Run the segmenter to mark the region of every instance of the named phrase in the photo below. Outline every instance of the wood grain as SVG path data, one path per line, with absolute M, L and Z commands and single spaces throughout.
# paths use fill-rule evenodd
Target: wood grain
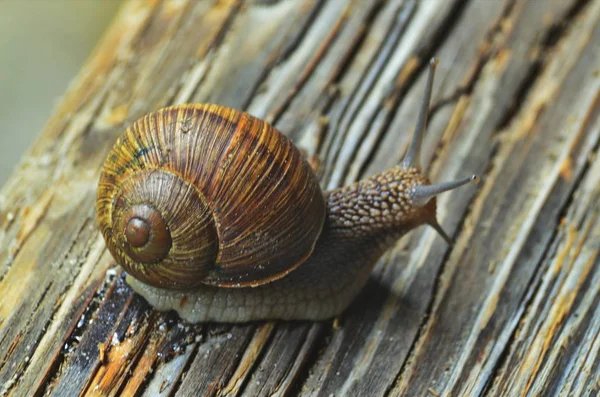
M 267 395 L 362 396 L 597 395 L 600 391 L 600 205 L 600 0 L 497 1 L 417 0 L 144 1 L 128 1 L 36 140 L 0 193 L 0 395 L 167 395 L 254 396 Z M 94 221 L 95 193 L 101 165 L 113 142 L 132 121 L 163 106 L 191 102 L 215 103 L 241 109 L 271 122 L 318 159 L 322 187 L 333 188 L 397 164 L 407 147 L 425 82 L 426 61 L 434 55 L 440 58 L 430 125 L 422 158 L 435 182 L 477 173 L 484 177 L 479 189 L 462 189 L 441 197 L 438 203 L 440 220 L 457 240 L 450 248 L 431 229 L 415 230 L 380 260 L 364 292 L 342 317 L 325 323 L 277 322 L 235 326 L 210 324 L 189 326 L 170 313 L 156 313 L 126 285 L 120 270 L 108 253 Z

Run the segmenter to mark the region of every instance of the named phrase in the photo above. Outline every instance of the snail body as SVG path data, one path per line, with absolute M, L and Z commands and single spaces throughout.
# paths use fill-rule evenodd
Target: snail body
M 267 123 L 245 113 L 214 105 L 183 105 L 166 108 L 144 117 L 131 125 L 109 153 L 100 178 L 96 208 L 99 227 L 114 258 L 128 273 L 128 284 L 158 310 L 175 310 L 187 321 L 241 322 L 264 319 L 325 319 L 340 314 L 362 289 L 376 261 L 400 236 L 420 225 L 429 224 L 449 240 L 437 222 L 435 195 L 469 182 L 474 178 L 433 186 L 419 170 L 418 155 L 427 117 L 435 62 L 432 62 L 424 102 L 413 142 L 403 164 L 345 187 L 322 193 L 316 176 L 302 155 L 287 138 Z

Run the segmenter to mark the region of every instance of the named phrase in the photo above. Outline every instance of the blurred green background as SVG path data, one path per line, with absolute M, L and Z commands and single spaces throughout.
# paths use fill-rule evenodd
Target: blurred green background
M 121 4 L 123 0 L 0 0 L 0 123 L 0 187 L 4 184 L 23 154 L 41 132 L 53 109 L 97 43 Z

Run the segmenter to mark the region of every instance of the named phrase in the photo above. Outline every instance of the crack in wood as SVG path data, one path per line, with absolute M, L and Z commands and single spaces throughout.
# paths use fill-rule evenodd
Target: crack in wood
M 256 81 L 254 87 L 250 90 L 246 99 L 241 108 L 242 109 L 247 109 L 255 96 L 258 94 L 261 88 L 265 83 L 267 78 L 272 70 L 284 62 L 291 57 L 293 52 L 297 49 L 305 38 L 309 31 L 312 23 L 319 15 L 324 6 L 325 0 L 316 0 L 310 11 L 301 23 L 299 28 L 293 35 L 291 39 L 283 43 L 282 47 L 276 49 L 272 52 L 262 73 Z M 277 121 L 276 120 L 272 120 L 273 124 Z
M 199 54 L 199 61 L 189 67 L 186 73 L 188 73 L 196 67 L 198 63 L 206 63 L 206 66 L 204 67 L 202 76 L 189 91 L 185 96 L 181 96 L 181 89 L 183 85 L 183 81 L 179 82 L 179 86 L 174 92 L 167 104 L 171 105 L 176 98 L 183 102 L 188 102 L 193 98 L 197 96 L 199 90 L 213 67 L 215 56 L 210 54 L 216 53 L 225 40 L 230 28 L 234 23 L 236 18 L 242 10 L 242 0 L 235 1 L 236 2 L 218 30 L 214 38 L 206 48 L 205 54 Z
M 348 96 L 347 105 L 343 106 L 336 123 L 332 127 L 331 136 L 336 137 L 339 143 L 346 134 L 344 132 L 349 130 L 350 126 L 358 115 L 360 107 L 364 104 L 390 58 L 394 50 L 411 21 L 417 6 L 415 1 L 408 1 L 402 3 L 394 13 L 398 16 L 388 29 L 387 38 L 381 43 L 376 55 L 365 69 L 361 82 Z M 389 125 L 389 121 L 393 116 L 394 109 L 402 95 L 387 94 L 386 105 L 381 108 L 387 114 L 388 124 L 384 123 L 379 130 L 386 131 Z M 338 150 L 328 157 L 330 168 L 337 161 L 341 148 L 341 144 Z M 367 125 L 372 125 L 377 117 L 377 113 L 372 115 Z M 324 148 L 328 154 L 334 140 L 329 140 L 329 145 Z M 365 163 L 370 163 L 372 159 L 372 154 L 365 159 Z M 374 22 L 375 14 L 366 29 Z M 396 86 L 392 86 L 392 93 L 397 91 Z M 407 88 L 404 83 L 410 84 L 404 79 L 402 87 Z M 374 142 L 373 148 L 377 146 L 380 140 Z M 362 136 L 367 134 L 369 130 L 365 130 Z M 359 173 L 362 175 L 364 164 Z M 395 97 L 395 101 L 388 98 Z M 402 68 L 400 74 L 406 69 Z M 341 76 L 336 79 L 341 80 Z M 331 174 L 326 175 L 330 178 Z
M 496 363 L 492 369 L 491 376 L 485 386 L 486 393 L 490 392 L 493 385 L 493 379 L 499 377 L 501 371 L 505 366 L 509 356 L 518 341 L 519 324 L 530 314 L 535 297 L 538 296 L 542 286 L 542 281 L 547 268 L 542 265 L 550 262 L 551 258 L 555 257 L 561 241 L 558 237 L 562 230 L 563 221 L 573 209 L 575 201 L 575 195 L 580 188 L 582 184 L 589 175 L 590 170 L 592 166 L 591 161 L 587 160 L 581 167 L 580 171 L 575 173 L 575 177 L 567 196 L 558 213 L 557 220 L 544 254 L 540 257 L 539 261 L 535 266 L 536 271 L 534 272 L 523 297 L 520 299 L 521 303 L 521 308 L 518 314 L 515 318 L 512 332 L 510 332 L 505 345 Z M 595 102 L 592 106 L 592 113 L 596 114 L 596 120 L 600 111 L 600 98 L 597 97 Z M 589 153 L 597 153 L 600 149 L 600 138 L 598 138 Z M 582 130 L 588 130 L 592 124 L 592 118 L 587 118 L 586 123 L 589 127 L 584 126 Z

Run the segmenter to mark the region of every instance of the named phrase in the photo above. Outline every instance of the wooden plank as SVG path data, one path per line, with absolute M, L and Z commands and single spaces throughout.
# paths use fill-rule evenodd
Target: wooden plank
M 510 340 L 509 333 L 513 331 L 526 304 L 523 300 L 529 289 L 535 286 L 531 284 L 560 222 L 560 215 L 585 167 L 586 158 L 598 142 L 598 135 L 588 130 L 589 114 L 596 115 L 598 84 L 589 81 L 595 67 L 589 59 L 598 59 L 598 49 L 590 35 L 597 23 L 597 7 L 589 7 L 587 18 L 581 18 L 551 50 L 555 57 L 545 65 L 524 99 L 521 112 L 515 115 L 505 130 L 498 131 L 499 146 L 487 178 L 493 185 L 486 183 L 473 204 L 472 218 L 466 220 L 463 234 L 446 264 L 438 285 L 434 302 L 411 360 L 395 390 L 400 393 L 414 394 L 430 387 L 442 394 L 481 394 L 490 380 Z M 517 8 L 515 12 L 522 17 L 527 30 L 514 23 L 515 32 L 530 30 L 535 10 Z M 571 179 L 565 179 L 561 171 L 563 164 L 573 158 Z M 472 311 L 457 311 L 456 307 L 471 307 Z M 514 50 L 510 57 L 519 59 Z M 523 3 L 527 7 L 535 4 Z
M 592 395 L 600 389 L 598 360 L 600 249 L 599 182 L 600 0 L 496 1 L 397 0 L 360 2 L 351 0 L 223 1 L 128 1 L 38 139 L 0 193 L 0 395 L 337 395 Z M 126 285 L 94 224 L 94 201 L 99 168 L 110 146 L 129 123 L 156 108 L 175 103 L 212 102 L 243 109 L 269 120 L 319 160 L 323 187 L 336 187 L 397 164 L 406 149 L 424 85 L 424 65 L 433 54 L 442 59 L 434 89 L 434 107 L 423 156 L 433 180 L 446 180 L 480 171 L 485 177 L 480 189 L 463 189 L 441 198 L 438 212 L 444 226 L 457 240 L 450 248 L 430 230 L 417 230 L 382 258 L 356 302 L 340 318 L 325 322 L 265 322 L 244 325 L 186 324 L 171 313 L 156 313 Z

